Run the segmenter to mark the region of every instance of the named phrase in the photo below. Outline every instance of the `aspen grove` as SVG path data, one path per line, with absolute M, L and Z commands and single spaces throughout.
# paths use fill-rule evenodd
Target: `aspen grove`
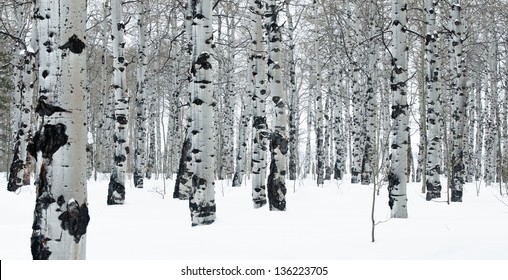
M 86 259 L 87 225 L 93 218 L 88 209 L 87 185 L 104 174 L 110 179 L 104 203 L 120 210 L 129 202 L 130 185 L 143 191 L 151 180 L 163 180 L 164 186 L 154 191 L 162 197 L 188 201 L 188 206 L 189 226 L 211 226 L 220 216 L 216 196 L 226 188 L 248 188 L 250 197 L 245 202 L 255 209 L 266 208 L 286 214 L 292 203 L 286 194 L 303 180 L 322 190 L 330 182 L 372 190 L 372 212 L 376 203 L 390 208 L 390 218 L 411 219 L 412 204 L 408 197 L 409 188 L 415 184 L 430 209 L 434 202 L 468 204 L 463 195 L 469 183 L 482 184 L 508 197 L 508 13 L 508 0 L 241 0 L 144 0 L 124 1 L 8 0 L 0 2 L 0 37 L 4 47 L 0 51 L 0 171 L 7 179 L 6 190 L 15 193 L 32 184 L 36 189 L 31 239 L 27 235 L 33 259 Z M 372 220 L 372 242 L 377 222 Z

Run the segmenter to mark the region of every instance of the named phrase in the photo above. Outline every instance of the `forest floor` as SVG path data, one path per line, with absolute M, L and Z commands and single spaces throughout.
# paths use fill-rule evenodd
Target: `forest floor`
M 499 195 L 499 186 L 486 186 L 482 184 L 466 184 L 462 203 L 446 203 L 446 191 L 441 199 L 429 202 L 421 192 L 421 183 L 408 184 L 408 219 L 390 219 L 386 186 L 381 187 L 380 194 L 376 196 L 375 219 L 375 242 L 371 242 L 371 216 L 373 193 L 373 186 L 352 185 L 347 181 L 327 181 L 323 187 L 317 187 L 314 180 L 287 181 L 287 212 L 270 212 L 267 207 L 252 209 L 250 181 L 240 187 L 232 188 L 229 181 L 216 181 L 217 220 L 214 224 L 207 226 L 191 227 L 188 202 L 172 199 L 174 180 L 145 180 L 145 189 L 135 189 L 130 181 L 126 191 L 126 204 L 111 206 L 106 205 L 108 177 L 101 174 L 97 181 L 89 180 L 88 187 L 89 207 L 91 220 L 87 232 L 87 260 L 328 260 L 508 260 L 508 195 Z M 30 237 L 35 194 L 34 186 L 24 187 L 16 193 L 7 193 L 5 173 L 0 175 L 0 260 L 30 260 Z

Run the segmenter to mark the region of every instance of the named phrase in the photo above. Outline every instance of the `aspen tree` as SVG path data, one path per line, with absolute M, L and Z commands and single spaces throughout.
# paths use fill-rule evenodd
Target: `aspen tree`
M 191 116 L 192 120 L 191 129 L 191 144 L 192 166 L 193 171 L 192 178 L 192 187 L 189 199 L 189 206 L 191 214 L 192 226 L 205 225 L 212 224 L 215 220 L 215 176 L 214 172 L 215 158 L 215 144 L 213 127 L 209 122 L 214 119 L 214 108 L 216 104 L 213 94 L 213 87 L 212 82 L 213 76 L 211 51 L 213 47 L 212 12 L 212 0 L 198 0 L 193 2 L 196 12 L 193 18 L 192 33 L 193 44 L 191 73 L 193 77 L 192 81 L 191 102 Z
M 126 87 L 126 74 L 127 62 L 124 56 L 125 42 L 124 38 L 125 24 L 122 18 L 123 12 L 123 5 L 121 0 L 111 0 L 111 14 L 113 46 L 113 68 L 112 91 L 114 95 L 114 118 L 115 122 L 113 139 L 114 141 L 114 161 L 109 184 L 107 201 L 108 205 L 123 204 L 125 200 L 125 187 L 127 175 L 127 158 L 129 151 L 128 125 L 129 101 L 128 90 Z
M 407 205 L 407 195 L 406 191 L 408 171 L 408 158 L 407 153 L 408 149 L 409 129 L 408 123 L 409 119 L 409 115 L 407 97 L 407 50 L 407 4 L 406 0 L 393 0 L 392 4 L 392 30 L 393 34 L 392 51 L 392 59 L 391 90 L 393 94 L 393 98 L 391 118 L 393 123 L 390 159 L 391 163 L 388 178 L 389 203 L 392 218 L 408 218 Z
M 29 147 L 31 154 L 37 158 L 37 190 L 31 246 L 33 259 L 86 259 L 86 235 L 89 216 L 87 197 L 86 166 L 86 145 L 87 141 L 85 91 L 86 56 L 84 39 L 85 35 L 86 1 L 39 1 L 35 16 L 38 21 L 40 54 L 39 89 L 39 97 L 35 111 L 40 117 L 39 129 L 35 134 Z

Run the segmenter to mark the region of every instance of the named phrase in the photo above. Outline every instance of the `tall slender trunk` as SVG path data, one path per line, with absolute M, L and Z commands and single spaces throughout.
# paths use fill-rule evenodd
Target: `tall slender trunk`
M 498 35 L 494 27 L 492 38 L 493 43 L 491 44 L 491 48 L 489 57 L 490 81 L 492 100 L 493 101 L 491 110 L 493 122 L 493 135 L 495 135 L 493 151 L 493 154 L 495 158 L 493 172 L 494 176 L 494 182 L 499 183 L 501 179 L 501 172 L 502 168 L 501 163 L 501 145 L 502 147 L 501 138 L 501 124 L 502 126 L 501 117 L 501 113 L 500 111 L 501 107 L 499 103 L 500 97 L 499 99 L 500 94 L 498 84 L 499 80 L 498 65 L 499 61 L 498 54 L 499 49 L 498 46 Z
M 191 73 L 193 76 L 191 98 L 191 116 L 192 120 L 191 133 L 191 147 L 193 174 L 192 179 L 192 187 L 189 199 L 189 206 L 191 214 L 192 226 L 212 224 L 215 220 L 215 177 L 214 172 L 215 158 L 215 146 L 213 126 L 209 124 L 210 120 L 214 120 L 214 108 L 216 103 L 213 94 L 213 87 L 212 80 L 213 76 L 212 69 L 211 53 L 213 46 L 212 13 L 212 0 L 198 0 L 194 2 L 196 14 L 193 18 L 192 35 L 194 42 L 193 47 Z
M 415 182 L 422 182 L 422 193 L 425 193 L 426 185 L 425 187 L 426 179 L 426 167 L 427 145 L 427 133 L 426 112 L 427 104 L 426 95 L 427 95 L 425 82 L 426 68 L 425 53 L 426 49 L 426 45 L 423 41 L 420 46 L 420 51 L 418 59 L 420 64 L 418 71 L 418 82 L 419 104 L 419 139 L 417 161 L 417 166 L 415 176 Z M 426 34 L 427 29 L 425 24 L 420 24 L 419 26 L 421 34 Z
M 154 83 L 155 83 L 154 88 L 155 90 L 148 92 L 146 100 L 149 103 L 147 107 L 148 109 L 147 124 L 148 122 L 147 137 L 147 148 L 146 171 L 145 177 L 150 180 L 156 171 L 156 158 L 157 154 L 156 135 L 156 125 L 158 125 L 158 121 L 156 112 L 157 108 L 156 104 L 157 100 L 157 93 L 160 88 L 158 82 L 158 77 L 156 77 Z
M 392 13 L 393 49 L 391 87 L 393 94 L 392 112 L 391 116 L 393 123 L 391 150 L 391 163 L 388 178 L 389 204 L 392 218 L 407 218 L 408 214 L 407 209 L 407 195 L 406 191 L 408 172 L 408 148 L 409 128 L 408 124 L 409 114 L 407 98 L 407 51 L 407 41 L 406 37 L 407 25 L 407 4 L 406 0 L 393 0 Z
M 39 21 L 40 54 L 39 97 L 35 110 L 41 118 L 39 130 L 35 134 L 29 149 L 32 155 L 37 156 L 38 164 L 37 190 L 31 246 L 33 259 L 84 259 L 86 255 L 86 233 L 89 220 L 86 183 L 86 124 L 86 105 L 84 101 L 85 92 L 86 54 L 84 49 L 86 1 L 41 1 L 35 16 Z
M 340 64 L 336 63 L 334 68 L 335 74 L 339 76 L 339 79 L 336 79 L 334 83 L 335 93 L 333 96 L 333 108 L 334 112 L 333 116 L 334 120 L 334 131 L 335 153 L 334 175 L 334 179 L 342 180 L 345 172 L 346 166 L 346 137 L 343 113 L 344 108 L 343 103 L 343 98 L 346 94 L 345 86 L 342 85 L 343 81 L 344 74 L 339 70 Z
M 227 54 L 228 56 L 227 92 L 227 96 L 228 104 L 230 107 L 231 112 L 234 112 L 236 97 L 235 91 L 238 90 L 236 77 L 235 73 L 236 67 L 235 61 L 237 49 L 236 46 L 237 42 L 236 37 L 236 23 L 234 14 L 237 10 L 233 10 L 231 13 L 231 19 L 228 20 L 228 34 L 229 38 L 228 43 L 229 45 Z M 226 178 L 231 179 L 234 172 L 234 147 L 235 137 L 234 139 L 235 131 L 234 125 L 235 121 L 235 114 L 228 114 L 228 119 L 227 132 L 225 133 L 229 134 L 227 141 L 227 153 L 228 157 L 226 159 L 227 162 L 226 167 Z M 238 6 L 238 3 L 234 4 Z
M 32 100 L 33 95 L 31 85 L 33 66 L 34 50 L 25 45 L 22 41 L 25 35 L 21 28 L 24 24 L 25 4 L 15 1 L 16 23 L 19 28 L 19 32 L 15 35 L 21 40 L 15 43 L 13 65 L 15 66 L 14 81 L 14 92 L 13 105 L 11 108 L 11 113 L 12 129 L 14 142 L 12 158 L 12 162 L 10 168 L 7 190 L 14 192 L 26 183 L 25 176 L 27 165 L 27 149 L 28 137 L 30 130 L 30 123 Z
M 125 200 L 125 187 L 127 175 L 127 157 L 129 153 L 128 123 L 129 103 L 128 91 L 126 87 L 126 75 L 127 61 L 125 60 L 124 53 L 125 42 L 124 37 L 125 25 L 122 18 L 123 12 L 123 5 L 121 0 L 111 0 L 111 16 L 113 44 L 113 68 L 112 91 L 114 95 L 115 112 L 114 116 L 115 122 L 114 137 L 114 163 L 109 184 L 107 201 L 108 205 L 123 204 Z
M 463 52 L 463 43 L 465 39 L 465 34 L 463 34 L 463 26 L 461 14 L 461 7 L 460 0 L 452 0 L 451 20 L 450 57 L 454 76 L 452 84 L 453 97 L 452 102 L 453 102 L 452 121 L 451 126 L 452 130 L 452 151 L 451 162 L 452 166 L 451 191 L 451 202 L 461 202 L 462 198 L 463 186 L 465 182 L 465 167 L 464 160 L 465 138 L 465 124 L 466 104 L 467 98 L 465 88 L 465 55 Z
M 427 135 L 426 152 L 427 150 L 426 159 L 426 200 L 429 200 L 441 197 L 441 191 L 442 187 L 440 182 L 441 164 L 440 166 L 441 144 L 440 120 L 441 116 L 441 101 L 440 97 L 441 93 L 440 81 L 439 80 L 440 70 L 439 66 L 438 33 L 436 29 L 437 25 L 436 19 L 437 7 L 437 2 L 430 0 L 425 1 L 427 29 L 425 44 L 426 76 L 425 75 L 426 88 L 426 110 L 427 116 L 426 121 Z
M 289 114 L 288 118 L 289 126 L 289 167 L 288 165 L 289 173 L 289 180 L 296 180 L 297 176 L 297 171 L 299 163 L 298 145 L 299 125 L 299 114 L 298 110 L 299 98 L 296 83 L 296 65 L 294 52 L 295 44 L 293 39 L 294 35 L 293 33 L 295 28 L 293 22 L 293 18 L 290 9 L 291 0 L 285 2 L 285 9 L 287 20 L 288 43 L 289 47 L 287 52 L 289 72 L 289 90 L 290 94 L 289 101 Z
M 102 15 L 102 27 L 101 66 L 101 85 L 100 89 L 101 95 L 101 101 L 99 104 L 99 115 L 97 118 L 97 141 L 95 141 L 94 165 L 95 172 L 94 176 L 97 180 L 97 172 L 109 172 L 113 162 L 111 146 L 113 142 L 112 132 L 114 131 L 112 117 L 113 113 L 112 104 L 112 98 L 113 96 L 108 89 L 110 85 L 107 78 L 108 77 L 107 62 L 108 45 L 109 25 L 107 18 L 110 11 L 108 0 L 103 4 Z
M 311 143 L 311 130 L 313 117 L 313 113 L 312 106 L 313 102 L 312 96 L 308 96 L 307 107 L 307 124 L 306 122 L 307 127 L 305 152 L 305 164 L 303 168 L 304 169 L 303 174 L 303 178 L 307 178 L 307 175 L 311 174 L 311 173 L 313 162 L 311 154 L 312 154 Z
M 288 142 L 286 112 L 286 97 L 282 82 L 282 71 L 281 67 L 282 63 L 281 54 L 281 38 L 280 27 L 278 24 L 278 12 L 276 0 L 268 0 L 268 10 L 266 14 L 267 19 L 266 26 L 268 37 L 268 44 L 269 52 L 267 64 L 269 68 L 268 82 L 270 87 L 274 110 L 273 124 L 274 128 L 270 137 L 270 149 L 271 155 L 270 172 L 267 180 L 269 208 L 271 210 L 286 211 L 286 202 L 285 197 L 286 191 L 285 177 L 287 170 L 286 155 L 288 151 Z
M 226 62 L 222 52 L 220 57 L 217 61 L 217 67 L 214 78 L 217 84 L 224 84 L 224 86 L 215 87 L 217 98 L 217 106 L 214 107 L 215 111 L 213 112 L 218 116 L 213 123 L 215 133 L 216 131 L 215 168 L 215 172 L 218 180 L 225 180 L 225 167 L 226 149 L 225 145 L 226 141 L 226 137 L 225 126 L 227 122 L 225 108 L 228 101 L 226 97 L 227 93 L 227 80 L 226 76 L 227 70 Z M 223 17 L 218 15 L 216 26 L 216 41 L 222 44 L 223 34 Z M 220 14 L 225 13 L 221 9 Z
M 161 151 L 163 134 L 161 130 L 161 126 L 163 122 L 162 116 L 163 116 L 164 103 L 162 102 L 157 102 L 156 105 L 155 116 L 154 120 L 155 136 L 155 158 L 154 167 L 155 175 L 155 179 L 158 179 L 160 174 L 162 170 L 162 149 Z M 157 99 L 157 97 L 154 98 Z
M 489 49 L 488 74 L 486 83 L 487 85 L 487 91 L 484 114 L 486 119 L 485 134 L 485 181 L 487 185 L 491 185 L 496 179 L 498 164 L 497 160 L 498 156 L 497 152 L 498 142 L 498 132 L 499 134 L 498 125 L 499 127 L 498 118 L 499 114 L 498 103 L 498 98 L 499 94 L 497 85 L 498 81 L 497 54 L 497 47 L 496 43 L 493 43 Z M 494 42 L 495 38 L 492 38 Z
M 191 139 L 191 128 L 193 120 L 189 109 L 185 105 L 182 109 L 183 130 L 182 133 L 182 144 L 178 169 L 173 196 L 174 198 L 178 198 L 184 200 L 188 199 L 192 190 L 192 177 L 193 173 L 191 149 L 192 144 Z M 185 22 L 187 47 L 187 53 L 189 56 L 191 63 L 190 67 L 192 69 L 194 44 L 193 31 L 194 18 L 196 17 L 196 5 L 194 5 L 194 0 L 188 0 L 187 5 Z M 188 77 L 189 84 L 188 85 L 186 94 L 181 97 L 183 104 L 191 104 L 191 97 L 194 85 L 193 80 L 194 78 L 191 72 Z
M 391 122 L 391 105 L 393 97 L 389 88 L 389 79 L 382 79 L 380 82 L 380 121 L 381 125 L 380 140 L 380 152 L 381 162 L 383 163 L 380 167 L 379 173 L 383 179 L 381 180 L 387 181 L 389 171 L 390 167 L 390 145 L 392 129 Z M 380 73 L 387 73 L 386 68 L 391 67 L 390 65 L 385 67 L 382 63 L 380 66 Z M 382 61 L 387 61 L 385 57 Z
M 166 175 L 168 179 L 172 179 L 175 173 L 177 176 L 179 163 L 180 148 L 183 142 L 183 133 L 184 129 L 183 126 L 184 120 L 183 118 L 180 100 L 182 95 L 180 84 L 181 74 L 175 71 L 172 83 L 173 85 L 173 98 L 171 102 L 171 113 L 173 117 L 167 130 L 167 138 L 172 140 L 168 148 L 168 166 Z M 172 60 L 173 69 L 181 69 L 181 58 Z M 184 48 L 180 47 L 176 50 L 179 53 L 183 53 Z M 173 23 L 174 29 L 177 25 L 176 18 Z
M 472 87 L 467 90 L 469 91 L 467 105 L 468 103 L 466 122 L 467 135 L 467 140 L 468 152 L 465 159 L 466 163 L 466 182 L 474 182 L 474 178 L 477 166 L 476 167 L 475 140 L 475 128 L 477 120 L 476 119 L 475 89 L 476 88 Z
M 508 82 L 505 82 L 503 87 L 504 89 L 504 95 L 502 104 L 502 108 L 501 129 L 502 127 L 501 136 L 501 147 L 502 151 L 501 158 L 502 159 L 501 166 L 502 166 L 501 175 L 502 182 L 505 184 L 505 189 L 508 182 L 508 166 L 506 166 L 508 161 Z M 505 48 L 504 57 L 504 77 L 507 78 L 508 76 L 508 48 Z
M 22 173 L 23 171 L 25 158 L 22 157 L 20 149 L 24 145 L 21 141 L 20 129 L 21 127 L 21 105 L 22 93 L 25 87 L 26 87 L 23 82 L 23 61 L 22 52 L 24 52 L 24 42 L 22 29 L 23 21 L 21 3 L 14 1 L 14 8 L 17 27 L 13 34 L 19 38 L 14 44 L 12 60 L 14 75 L 13 74 L 14 91 L 12 95 L 10 111 L 11 116 L 10 119 L 12 147 L 12 162 L 10 166 L 9 178 L 7 188 L 8 191 L 14 192 L 22 186 Z
M 351 183 L 359 183 L 361 178 L 361 174 L 362 154 L 364 141 L 363 126 L 364 121 L 363 118 L 364 99 L 361 92 L 360 85 L 360 64 L 359 66 L 360 51 L 355 49 L 354 45 L 356 36 L 359 31 L 360 27 L 358 11 L 358 7 L 355 7 L 356 4 L 350 1 L 347 9 L 349 25 L 348 34 L 346 41 L 346 45 L 347 49 L 350 53 L 351 61 L 349 70 L 352 78 L 352 90 L 351 94 L 352 110 L 352 122 L 350 122 L 351 144 L 351 162 L 350 166 L 351 172 Z
M 264 6 L 265 2 L 261 0 L 252 0 L 250 9 L 252 13 L 251 18 L 253 26 L 253 37 L 251 47 L 251 68 L 254 87 L 253 99 L 254 103 L 253 114 L 253 126 L 255 131 L 253 152 L 252 159 L 252 196 L 254 204 L 254 208 L 259 208 L 263 206 L 267 203 L 266 196 L 266 183 L 265 185 L 267 166 L 267 144 L 268 136 L 265 106 L 265 102 L 267 97 L 266 80 L 266 63 L 265 59 L 266 53 L 262 26 L 265 11 Z
M 332 105 L 331 97 L 332 93 L 332 84 L 331 80 L 335 78 L 335 77 L 328 76 L 328 93 L 326 94 L 325 109 L 324 114 L 325 126 L 325 134 L 324 132 L 325 144 L 324 142 L 325 152 L 324 159 L 325 171 L 324 180 L 332 180 L 332 171 L 331 158 L 332 150 L 331 152 L 332 144 L 331 140 L 332 134 L 332 126 L 333 112 L 331 107 Z
M 477 80 L 478 87 L 475 92 L 475 116 L 476 114 L 475 128 L 476 132 L 475 137 L 475 167 L 476 165 L 474 181 L 479 181 L 483 178 L 482 175 L 483 169 L 482 167 L 486 164 L 483 159 L 484 135 L 485 127 L 484 122 L 485 124 L 485 116 L 482 103 L 482 97 L 481 82 Z M 486 139 L 485 142 L 486 145 Z
M 364 147 L 362 161 L 361 185 L 367 185 L 373 182 L 372 176 L 377 166 L 375 154 L 376 148 L 376 132 L 377 128 L 376 121 L 377 96 L 376 91 L 377 71 L 376 66 L 378 57 L 377 52 L 377 42 L 375 41 L 376 29 L 376 24 L 375 7 L 374 3 L 371 3 L 369 9 L 370 38 L 372 38 L 369 47 L 369 58 L 367 82 L 367 87 L 365 105 L 365 134 Z
M 27 147 L 29 139 L 36 127 L 34 120 L 35 116 L 32 112 L 34 97 L 37 93 L 38 73 L 37 64 L 38 66 L 38 32 L 31 33 L 30 47 L 25 58 L 24 84 L 29 88 L 26 93 L 22 96 L 21 129 L 23 130 L 22 141 L 24 145 L 21 149 L 21 157 L 27 159 L 24 163 L 24 168 L 23 185 L 30 185 L 32 166 L 32 158 L 28 152 Z M 34 21 L 34 30 L 37 30 L 37 21 Z M 31 5 L 32 11 L 35 9 L 35 5 Z
M 145 173 L 145 168 L 146 152 L 144 143 L 146 139 L 146 116 L 145 103 L 146 95 L 145 91 L 146 83 L 145 69 L 148 62 L 146 51 L 145 28 L 145 15 L 147 11 L 147 0 L 140 0 L 139 5 L 139 16 L 138 21 L 139 33 L 138 50 L 137 81 L 135 107 L 136 113 L 135 148 L 134 152 L 135 162 L 133 178 L 135 187 L 139 188 L 143 188 L 143 180 Z
M 320 48 L 318 22 L 318 4 L 316 0 L 313 1 L 314 30 L 314 35 L 316 36 L 314 40 L 314 71 L 315 77 L 314 94 L 316 110 L 315 128 L 316 132 L 316 163 L 317 185 L 321 187 L 324 183 L 325 168 L 324 164 L 324 119 L 322 85 L 320 53 Z
M 352 140 L 351 155 L 351 183 L 359 183 L 361 178 L 361 172 L 362 154 L 364 139 L 363 131 L 362 127 L 363 119 L 363 99 L 361 95 L 360 88 L 360 70 L 359 66 L 355 60 L 352 65 L 353 69 L 352 70 L 353 75 L 352 86 L 352 105 L 353 109 L 352 116 L 353 120 L 351 124 L 351 136 Z

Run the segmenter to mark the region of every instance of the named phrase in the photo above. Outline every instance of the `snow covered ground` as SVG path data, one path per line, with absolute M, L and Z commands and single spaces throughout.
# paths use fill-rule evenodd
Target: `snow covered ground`
M 448 205 L 444 200 L 427 202 L 421 192 L 421 184 L 412 183 L 408 187 L 408 219 L 389 219 L 386 186 L 376 198 L 375 220 L 382 222 L 376 226 L 376 241 L 371 243 L 371 224 L 372 186 L 351 185 L 346 179 L 342 182 L 329 181 L 322 187 L 317 188 L 315 182 L 310 180 L 288 181 L 287 212 L 270 212 L 267 207 L 253 210 L 248 185 L 232 189 L 227 181 L 216 181 L 217 221 L 209 226 L 191 227 L 187 201 L 173 200 L 172 195 L 174 181 L 166 181 L 166 196 L 161 195 L 165 185 L 162 180 L 146 180 L 144 189 L 127 188 L 126 205 L 107 206 L 106 201 L 108 178 L 101 174 L 98 181 L 89 181 L 89 206 L 91 219 L 87 235 L 87 260 L 199 260 L 248 261 L 261 262 L 268 260 L 297 262 L 307 260 L 320 261 L 377 260 L 508 260 L 508 196 L 500 196 L 498 186 L 487 187 L 468 184 L 465 189 L 463 202 Z M 31 260 L 30 240 L 35 191 L 33 186 L 23 188 L 16 194 L 7 192 L 5 174 L 0 174 L 0 260 Z

